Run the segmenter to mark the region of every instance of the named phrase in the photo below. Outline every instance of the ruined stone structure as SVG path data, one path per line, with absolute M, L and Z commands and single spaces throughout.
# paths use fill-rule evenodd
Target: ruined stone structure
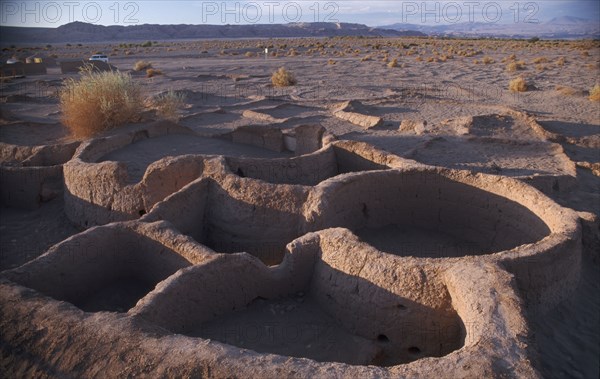
M 65 210 L 70 219 L 87 230 L 56 245 L 40 257 L 20 267 L 0 273 L 0 309 L 4 343 L 25 349 L 12 362 L 17 372 L 116 377 L 146 375 L 212 377 L 536 377 L 524 311 L 545 312 L 569 295 L 578 282 L 581 256 L 581 230 L 578 214 L 557 204 L 533 187 L 513 178 L 425 165 L 381 151 L 361 142 L 337 141 L 317 126 L 302 126 L 286 131 L 267 126 L 243 127 L 215 140 L 262 149 L 283 156 L 253 157 L 206 153 L 165 156 L 143 168 L 141 180 L 132 179 L 128 163 L 104 159 L 124 147 L 178 135 L 193 136 L 190 130 L 162 121 L 132 133 L 84 141 L 64 167 Z

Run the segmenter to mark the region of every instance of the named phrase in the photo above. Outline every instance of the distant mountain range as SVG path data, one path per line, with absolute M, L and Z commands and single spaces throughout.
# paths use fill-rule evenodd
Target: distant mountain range
M 360 24 L 344 23 L 299 23 L 277 24 L 235 25 L 164 25 L 150 24 L 123 26 L 105 26 L 79 22 L 74 22 L 53 28 L 9 27 L 4 26 L 0 27 L 1 43 L 48 43 L 129 41 L 138 40 L 167 40 L 211 38 L 265 38 L 288 37 L 322 37 L 345 36 L 381 36 L 385 37 L 408 36 L 424 36 L 425 34 L 418 31 L 375 28 Z
M 52 28 L 12 27 L 0 26 L 0 41 L 4 44 L 27 43 L 114 42 L 157 40 L 240 38 L 273 38 L 355 36 L 377 37 L 426 36 L 519 38 L 529 38 L 535 36 L 542 38 L 555 39 L 600 38 L 600 22 L 571 16 L 562 16 L 543 23 L 512 23 L 508 24 L 475 22 L 440 25 L 432 25 L 399 23 L 377 27 L 351 23 L 309 23 L 230 25 L 165 25 L 151 24 L 120 26 L 105 26 L 80 22 L 75 22 Z
M 476 22 L 470 23 L 462 23 L 442 25 L 426 25 L 399 23 L 383 26 L 379 28 L 401 31 L 419 31 L 428 35 L 441 36 L 472 37 L 524 38 L 536 36 L 541 38 L 556 39 L 595 38 L 600 38 L 600 22 L 571 16 L 562 16 L 543 23 L 512 23 L 508 24 Z

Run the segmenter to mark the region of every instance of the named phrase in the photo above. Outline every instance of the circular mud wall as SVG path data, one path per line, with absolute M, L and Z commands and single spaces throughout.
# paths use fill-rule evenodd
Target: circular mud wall
M 537 242 L 550 234 L 550 229 L 543 220 L 526 207 L 512 200 L 478 188 L 474 183 L 463 183 L 460 177 L 453 178 L 450 172 L 431 170 L 407 171 L 406 172 L 392 171 L 363 173 L 359 175 L 348 175 L 327 183 L 317 190 L 321 199 L 313 228 L 320 229 L 331 227 L 346 227 L 362 235 L 361 231 L 381 229 L 391 225 L 420 230 L 425 239 L 429 235 L 442 234 L 446 237 L 469 245 L 471 250 L 464 255 L 477 255 L 505 251 L 524 244 Z M 378 245 L 376 238 L 367 242 Z M 389 230 L 390 234 L 397 231 Z

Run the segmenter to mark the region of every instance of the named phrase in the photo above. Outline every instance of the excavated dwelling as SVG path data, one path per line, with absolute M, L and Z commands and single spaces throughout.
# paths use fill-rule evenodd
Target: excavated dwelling
M 313 186 L 277 184 L 240 177 L 228 171 L 220 158 L 209 163 L 214 173 L 222 170 L 222 174 L 196 180 L 158 204 L 142 221 L 167 220 L 183 233 L 221 253 L 246 252 L 256 256 L 268 265 L 281 262 L 286 244 L 308 232 L 340 227 L 348 228 L 364 241 L 385 252 L 401 256 L 457 260 L 461 257 L 478 257 L 482 260 L 501 263 L 517 276 L 519 287 L 524 290 L 530 305 L 545 310 L 563 300 L 576 286 L 580 271 L 581 233 L 578 216 L 575 212 L 561 207 L 536 189 L 515 179 L 448 169 L 425 167 L 412 167 L 409 161 L 405 162 L 407 168 L 348 173 L 336 176 Z
M 279 141 L 298 156 L 271 159 L 214 156 L 165 158 L 182 179 L 170 188 L 160 186 L 172 181 L 172 173 L 165 169 L 162 183 L 149 167 L 141 183 L 128 187 L 123 162 L 99 162 L 100 158 L 142 136 L 129 135 L 84 144 L 65 168 L 67 211 L 76 220 L 97 224 L 123 218 L 139 218 L 138 208 L 116 207 L 115 197 L 102 206 L 102 195 L 146 188 L 145 204 L 134 204 L 149 212 L 137 220 L 93 227 L 58 244 L 42 256 L 18 268 L 0 273 L 0 327 L 8 332 L 2 337 L 6 346 L 20 346 L 25 353 L 13 356 L 13 367 L 28 375 L 51 370 L 55 374 L 122 376 L 132 375 L 282 377 L 537 377 L 524 310 L 543 313 L 568 296 L 576 286 L 580 270 L 581 232 L 577 213 L 558 205 L 536 189 L 516 179 L 422 165 L 375 149 L 364 143 L 344 141 L 314 142 L 315 138 Z M 231 141 L 268 141 L 245 129 L 231 136 Z M 95 209 L 74 194 L 106 182 L 108 187 L 91 190 Z M 324 140 L 318 129 L 307 127 L 298 131 Z M 317 176 L 288 174 L 293 166 L 298 174 L 317 170 Z
M 94 139 L 83 143 L 65 167 L 65 193 L 66 213 L 70 220 L 80 226 L 85 227 L 138 218 L 152 208 L 156 203 L 203 174 L 204 170 L 204 160 L 215 155 L 268 158 L 287 157 L 309 153 L 319 149 L 332 138 L 319 127 L 300 126 L 284 133 L 278 128 L 260 125 L 241 127 L 225 135 L 204 137 L 186 128 L 164 121 L 155 123 L 144 129 L 124 134 Z
M 55 373 L 68 372 L 86 376 L 101 372 L 106 376 L 152 374 L 163 375 L 274 376 L 305 377 L 309 376 L 368 377 L 426 376 L 431 374 L 476 375 L 502 374 L 536 376 L 521 342 L 528 334 L 520 302 L 510 276 L 496 265 L 480 262 L 433 262 L 383 253 L 358 240 L 349 230 L 337 228 L 309 234 L 290 243 L 282 264 L 269 268 L 247 254 L 216 254 L 173 230 L 167 222 L 147 223 L 135 221 L 93 228 L 55 246 L 43 256 L 23 266 L 0 274 L 2 325 L 7 343 L 26 345 L 28 354 L 16 358 L 23 371 L 44 369 L 43 362 L 53 362 L 50 370 Z M 26 326 L 43 322 L 45 333 L 37 333 Z M 115 280 L 135 282 L 131 287 L 114 287 Z M 61 354 L 58 360 L 46 346 L 49 342 Z M 271 335 L 254 334 L 269 325 Z
M 63 190 L 63 164 L 72 158 L 80 142 L 63 144 L 32 146 L 24 146 L 0 142 L 0 174 L 2 185 L 0 189 L 0 199 L 4 205 L 18 208 L 31 209 L 38 208 L 42 202 L 48 201 L 60 195 Z
M 347 141 L 336 141 L 319 126 L 311 125 L 298 126 L 284 133 L 279 128 L 268 126 L 256 126 L 242 127 L 220 138 L 201 137 L 188 129 L 166 122 L 158 122 L 143 130 L 83 142 L 72 160 L 65 165 L 65 211 L 70 220 L 81 227 L 87 227 L 138 218 L 148 212 L 155 204 L 197 178 L 211 175 L 211 170 L 206 168 L 206 162 L 217 155 L 224 157 L 228 169 L 240 177 L 254 178 L 277 184 L 292 184 L 313 185 L 341 173 L 394 167 L 418 164 L 375 149 L 366 144 Z M 234 150 L 246 152 L 245 156 L 235 156 Z M 187 143 L 189 148 L 179 148 Z

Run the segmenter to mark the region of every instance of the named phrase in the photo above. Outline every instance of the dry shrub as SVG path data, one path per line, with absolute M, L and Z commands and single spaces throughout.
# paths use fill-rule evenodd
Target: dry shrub
M 506 70 L 509 72 L 514 72 L 518 70 L 522 70 L 523 68 L 523 66 L 519 63 L 521 62 L 511 62 L 506 66 Z
M 336 65 L 337 63 L 338 62 L 332 59 L 329 59 L 328 61 L 328 65 Z
M 176 121 L 179 119 L 178 110 L 184 105 L 185 101 L 185 95 L 181 93 L 178 93 L 170 89 L 168 92 L 155 96 L 151 101 L 151 107 L 157 110 L 157 112 L 160 116 L 164 118 L 172 121 Z
M 371 55 L 368 55 L 364 56 L 362 59 L 361 57 L 361 62 L 368 61 L 372 60 L 372 59 Z
M 276 87 L 281 87 L 292 86 L 298 83 L 294 75 L 283 67 L 280 67 L 277 71 L 273 73 L 271 80 L 273 85 Z
M 103 131 L 115 128 L 129 122 L 138 121 L 142 107 L 142 100 L 140 87 L 135 83 L 129 75 L 115 71 L 99 72 L 94 70 L 93 66 L 86 66 L 82 71 L 80 80 L 67 79 L 60 93 L 60 106 L 62 113 L 62 121 L 70 130 L 72 134 L 78 137 L 88 137 Z
M 509 89 L 513 92 L 526 92 L 527 90 L 527 84 L 524 78 L 522 77 L 517 77 L 509 82 Z
M 485 64 L 492 64 L 496 62 L 490 57 L 487 56 L 483 58 L 482 62 Z
M 559 66 L 564 66 L 566 62 L 566 61 L 565 57 L 562 57 L 562 56 L 556 61 L 556 65 Z
M 245 56 L 251 58 L 251 57 L 255 57 L 255 53 L 250 51 L 249 51 L 245 53 Z
M 538 57 L 533 60 L 533 63 L 536 64 L 546 63 L 548 62 L 547 58 L 543 57 Z
M 146 70 L 146 76 L 147 78 L 151 78 L 155 76 L 162 75 L 163 75 L 162 71 L 157 69 L 156 69 L 151 68 Z
M 140 60 L 141 61 L 137 61 L 134 66 L 134 71 L 142 71 L 153 68 L 151 62 Z
M 559 86 L 561 85 L 555 87 L 556 91 L 565 96 L 572 96 L 576 95 L 579 91 L 571 87 L 565 86 Z
M 394 59 L 388 63 L 387 66 L 391 68 L 399 67 L 398 66 L 398 60 L 396 59 Z
M 589 92 L 590 92 L 589 100 L 594 101 L 600 101 L 600 84 L 596 84 Z

